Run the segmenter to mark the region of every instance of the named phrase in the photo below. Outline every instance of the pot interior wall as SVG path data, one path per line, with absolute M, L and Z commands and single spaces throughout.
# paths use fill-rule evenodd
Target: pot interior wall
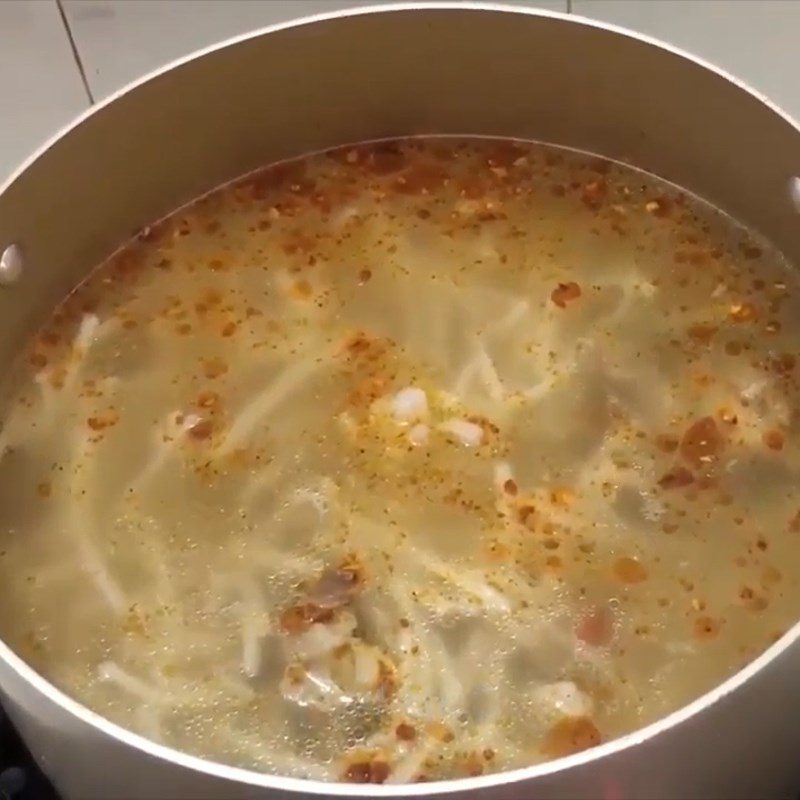
M 25 249 L 27 270 L 17 287 L 0 291 L 0 363 L 8 360 L 28 333 L 83 274 L 141 226 L 217 184 L 260 165 L 313 150 L 365 139 L 424 133 L 502 135 L 553 142 L 632 162 L 697 192 L 766 235 L 791 258 L 800 257 L 800 237 L 786 190 L 788 178 L 800 169 L 800 135 L 789 121 L 725 78 L 671 52 L 594 25 L 524 12 L 461 8 L 398 9 L 334 18 L 262 34 L 225 46 L 164 72 L 104 105 L 40 155 L 0 194 L 0 247 L 16 241 Z
M 13 241 L 23 246 L 27 268 L 14 288 L 0 288 L 0 363 L 8 363 L 23 339 L 82 276 L 137 229 L 211 187 L 265 163 L 348 142 L 418 133 L 502 135 L 552 142 L 632 162 L 696 192 L 766 235 L 792 259 L 800 261 L 798 222 L 787 192 L 787 180 L 800 170 L 800 134 L 791 122 L 727 79 L 669 51 L 594 25 L 522 11 L 477 10 L 462 6 L 448 9 L 384 10 L 371 14 L 339 17 L 259 35 L 223 47 L 164 72 L 104 105 L 46 150 L 0 193 L 0 250 Z M 26 726 L 29 741 L 42 740 L 51 756 L 49 767 L 76 796 L 126 797 L 135 761 L 134 749 L 116 742 L 110 755 L 126 768 L 109 777 L 72 770 L 68 740 L 54 737 L 57 728 L 85 737 L 90 750 L 103 744 L 103 734 L 60 708 L 51 720 L 51 707 L 9 665 L 2 664 L 3 683 Z M 682 782 L 673 762 L 706 777 L 707 796 L 719 796 L 714 780 L 725 773 L 722 747 L 719 769 L 694 747 L 657 771 L 628 751 L 616 765 L 614 779 L 632 789 L 632 796 L 648 796 L 642 787 Z M 583 784 L 584 772 L 572 769 L 571 776 L 551 775 L 540 782 L 539 797 L 594 796 L 598 772 Z M 749 742 L 733 711 L 721 702 L 690 724 L 707 726 L 696 734 L 741 729 L 741 753 Z M 219 786 L 188 770 L 180 787 L 200 797 Z M 763 675 L 740 691 L 754 710 L 764 706 Z M 142 796 L 157 797 L 162 774 L 145 770 L 140 776 Z M 530 796 L 505 786 L 494 798 Z M 781 701 L 775 687 L 767 707 L 775 710 Z M 783 790 L 783 775 L 774 770 L 773 784 Z M 251 796 L 247 786 L 238 786 L 239 796 Z M 39 702 L 42 719 L 30 712 Z M 764 773 L 752 773 L 763 786 Z

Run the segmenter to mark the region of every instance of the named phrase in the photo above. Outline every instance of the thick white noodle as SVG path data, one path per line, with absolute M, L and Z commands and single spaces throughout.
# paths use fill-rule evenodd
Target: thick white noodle
M 98 317 L 93 314 L 85 314 L 82 319 L 72 345 L 72 349 L 62 391 L 65 397 L 72 397 L 76 393 L 78 380 L 87 356 L 94 345 L 105 338 L 119 327 L 119 320 L 113 317 L 101 323 Z
M 141 734 L 153 741 L 159 742 L 163 740 L 163 732 L 161 722 L 161 716 L 157 707 L 150 703 L 143 702 L 140 706 L 136 708 L 134 714 L 137 727 Z
M 461 370 L 458 375 L 451 391 L 455 397 L 461 400 L 466 396 L 473 381 L 479 370 L 479 362 L 477 357 L 472 357 Z
M 27 429 L 22 438 L 49 433 L 53 428 L 63 412 L 64 404 L 59 402 L 59 396 L 72 397 L 75 393 L 75 386 L 81 367 L 92 344 L 104 336 L 115 327 L 115 320 L 109 320 L 101 324 L 98 318 L 93 314 L 84 314 L 77 333 L 73 340 L 70 353 L 67 357 L 67 367 L 63 388 L 57 391 L 51 384 L 52 367 L 45 367 L 34 375 L 34 381 L 40 389 L 40 401 L 38 406 L 33 409 L 24 409 L 18 404 L 14 406 L 10 413 L 3 421 L 3 425 L 0 431 L 0 459 L 8 449 L 19 445 L 21 433 L 15 434 L 15 429 L 18 425 Z
M 559 382 L 572 375 L 580 369 L 582 359 L 593 351 L 596 343 L 591 339 L 582 337 L 576 340 L 571 354 L 559 366 L 556 372 L 552 367 L 547 367 L 545 371 L 549 370 L 549 374 L 527 389 L 523 390 L 522 395 L 529 400 L 535 402 L 541 399 L 551 391 Z
M 461 369 L 457 376 L 452 388 L 452 394 L 461 401 L 467 396 L 473 384 L 477 381 L 486 392 L 491 400 L 500 403 L 506 399 L 507 393 L 500 378 L 493 360 L 490 356 L 482 339 L 479 335 L 474 341 L 473 348 L 473 354 Z
M 503 384 L 498 374 L 494 363 L 480 340 L 477 345 L 478 372 L 491 399 L 500 403 L 505 398 L 506 394 Z
M 658 289 L 653 284 L 644 279 L 640 273 L 631 269 L 626 273 L 622 274 L 617 281 L 613 281 L 600 285 L 604 289 L 620 288 L 622 296 L 618 305 L 603 321 L 606 325 L 619 322 L 634 304 L 639 304 L 644 301 L 650 301 Z
M 112 661 L 106 661 L 98 665 L 98 677 L 101 681 L 113 683 L 145 703 L 160 706 L 168 705 L 167 698 L 154 686 L 131 674 Z
M 216 449 L 216 456 L 224 456 L 244 445 L 258 426 L 284 402 L 317 373 L 330 366 L 332 356 L 334 352 L 333 348 L 327 348 L 315 356 L 308 354 L 298 356 L 292 365 L 275 378 L 250 401 L 245 406 L 233 421 L 225 437 Z
M 414 602 L 411 588 L 403 578 L 396 576 L 389 586 L 394 601 L 404 618 L 410 622 L 409 627 L 401 628 L 398 634 L 396 649 L 400 656 L 398 661 L 399 687 L 394 702 L 396 707 L 409 716 L 432 716 L 441 720 L 445 719 L 454 720 L 465 710 L 465 693 L 456 673 L 455 666 L 449 658 L 444 643 L 439 635 L 433 631 L 430 622 Z
M 409 752 L 400 759 L 394 762 L 391 773 L 385 782 L 389 784 L 403 784 L 412 782 L 422 771 L 425 761 L 432 756 L 439 744 L 433 737 L 426 736 Z
M 112 610 L 119 615 L 123 614 L 130 606 L 121 588 L 112 578 L 108 567 L 94 541 L 98 534 L 98 529 L 92 504 L 97 500 L 93 491 L 92 466 L 96 461 L 94 454 L 86 452 L 89 446 L 87 434 L 80 432 L 70 465 L 73 474 L 70 483 L 70 499 L 67 529 L 77 545 L 83 567 L 93 580 L 97 589 Z M 83 491 L 77 476 L 82 477 Z
M 482 334 L 485 337 L 490 337 L 508 333 L 527 315 L 530 309 L 529 301 L 525 300 L 519 300 L 514 302 L 508 312 L 495 322 L 490 325 Z
M 269 618 L 263 596 L 254 578 L 250 575 L 241 576 L 239 583 L 241 595 L 240 608 L 240 624 L 242 640 L 242 670 L 247 677 L 253 678 L 258 675 L 261 665 L 261 650 L 264 637 L 269 630 Z
M 180 445 L 184 434 L 200 421 L 200 417 L 192 414 L 187 415 L 179 425 L 174 420 L 179 416 L 179 412 L 175 411 L 169 414 L 163 426 L 156 431 L 155 442 L 152 453 L 139 472 L 128 484 L 128 493 L 140 494 L 152 481 L 165 466 L 169 458 Z
M 409 549 L 424 567 L 441 578 L 477 599 L 489 610 L 501 613 L 510 613 L 511 605 L 506 597 L 486 581 L 485 577 L 479 570 L 463 568 L 453 569 L 442 559 L 430 551 L 417 547 Z
M 38 432 L 50 431 L 56 422 L 60 408 L 58 402 L 58 391 L 50 383 L 50 371 L 46 368 L 39 372 L 34 376 L 34 380 L 39 388 L 40 392 L 40 407 L 37 411 L 35 425 Z

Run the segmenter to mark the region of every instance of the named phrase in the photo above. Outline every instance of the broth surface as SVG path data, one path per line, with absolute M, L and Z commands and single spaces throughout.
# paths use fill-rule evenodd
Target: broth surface
M 68 298 L 34 339 L 9 385 L 0 445 L 0 635 L 39 672 L 92 709 L 149 738 L 216 761 L 284 775 L 363 782 L 403 782 L 460 777 L 522 766 L 585 749 L 651 722 L 713 687 L 763 650 L 797 619 L 800 521 L 797 368 L 800 314 L 797 278 L 779 254 L 709 206 L 629 167 L 539 145 L 493 140 L 430 139 L 351 147 L 268 168 L 219 189 L 138 234 Z

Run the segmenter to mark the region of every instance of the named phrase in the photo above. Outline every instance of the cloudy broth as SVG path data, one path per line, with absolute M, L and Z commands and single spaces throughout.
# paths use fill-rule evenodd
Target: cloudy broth
M 713 687 L 773 642 L 798 617 L 799 522 L 797 425 L 798 281 L 778 252 L 702 202 L 632 168 L 541 145 L 494 140 L 419 139 L 346 148 L 274 166 L 218 189 L 140 233 L 98 269 L 53 313 L 9 382 L 0 446 L 0 635 L 51 682 L 102 715 L 153 740 L 213 760 L 282 775 L 375 783 L 456 778 L 528 765 L 594 746 L 653 721 Z

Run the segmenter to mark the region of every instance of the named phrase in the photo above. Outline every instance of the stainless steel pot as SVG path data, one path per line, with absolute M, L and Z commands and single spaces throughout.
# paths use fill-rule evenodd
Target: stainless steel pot
M 659 43 L 590 21 L 514 7 L 452 3 L 383 7 L 319 17 L 238 38 L 174 64 L 108 99 L 50 142 L 0 189 L 0 251 L 15 242 L 22 250 L 22 272 L 16 281 L 14 264 L 0 271 L 0 294 L 0 363 L 6 363 L 62 296 L 132 231 L 219 183 L 267 162 L 358 140 L 422 133 L 502 135 L 553 142 L 631 162 L 689 188 L 765 234 L 793 260 L 800 262 L 800 222 L 789 198 L 788 182 L 800 165 L 800 132 L 794 122 L 773 105 L 721 71 Z M 279 778 L 213 764 L 149 742 L 106 721 L 57 691 L 0 642 L 0 684 L 5 704 L 44 769 L 67 798 L 177 798 L 448 797 L 454 800 L 522 800 L 558 798 L 689 798 L 778 797 L 800 792 L 800 647 L 800 625 L 739 674 L 705 696 L 652 726 L 587 752 L 544 765 L 498 775 L 407 787 L 344 786 Z

